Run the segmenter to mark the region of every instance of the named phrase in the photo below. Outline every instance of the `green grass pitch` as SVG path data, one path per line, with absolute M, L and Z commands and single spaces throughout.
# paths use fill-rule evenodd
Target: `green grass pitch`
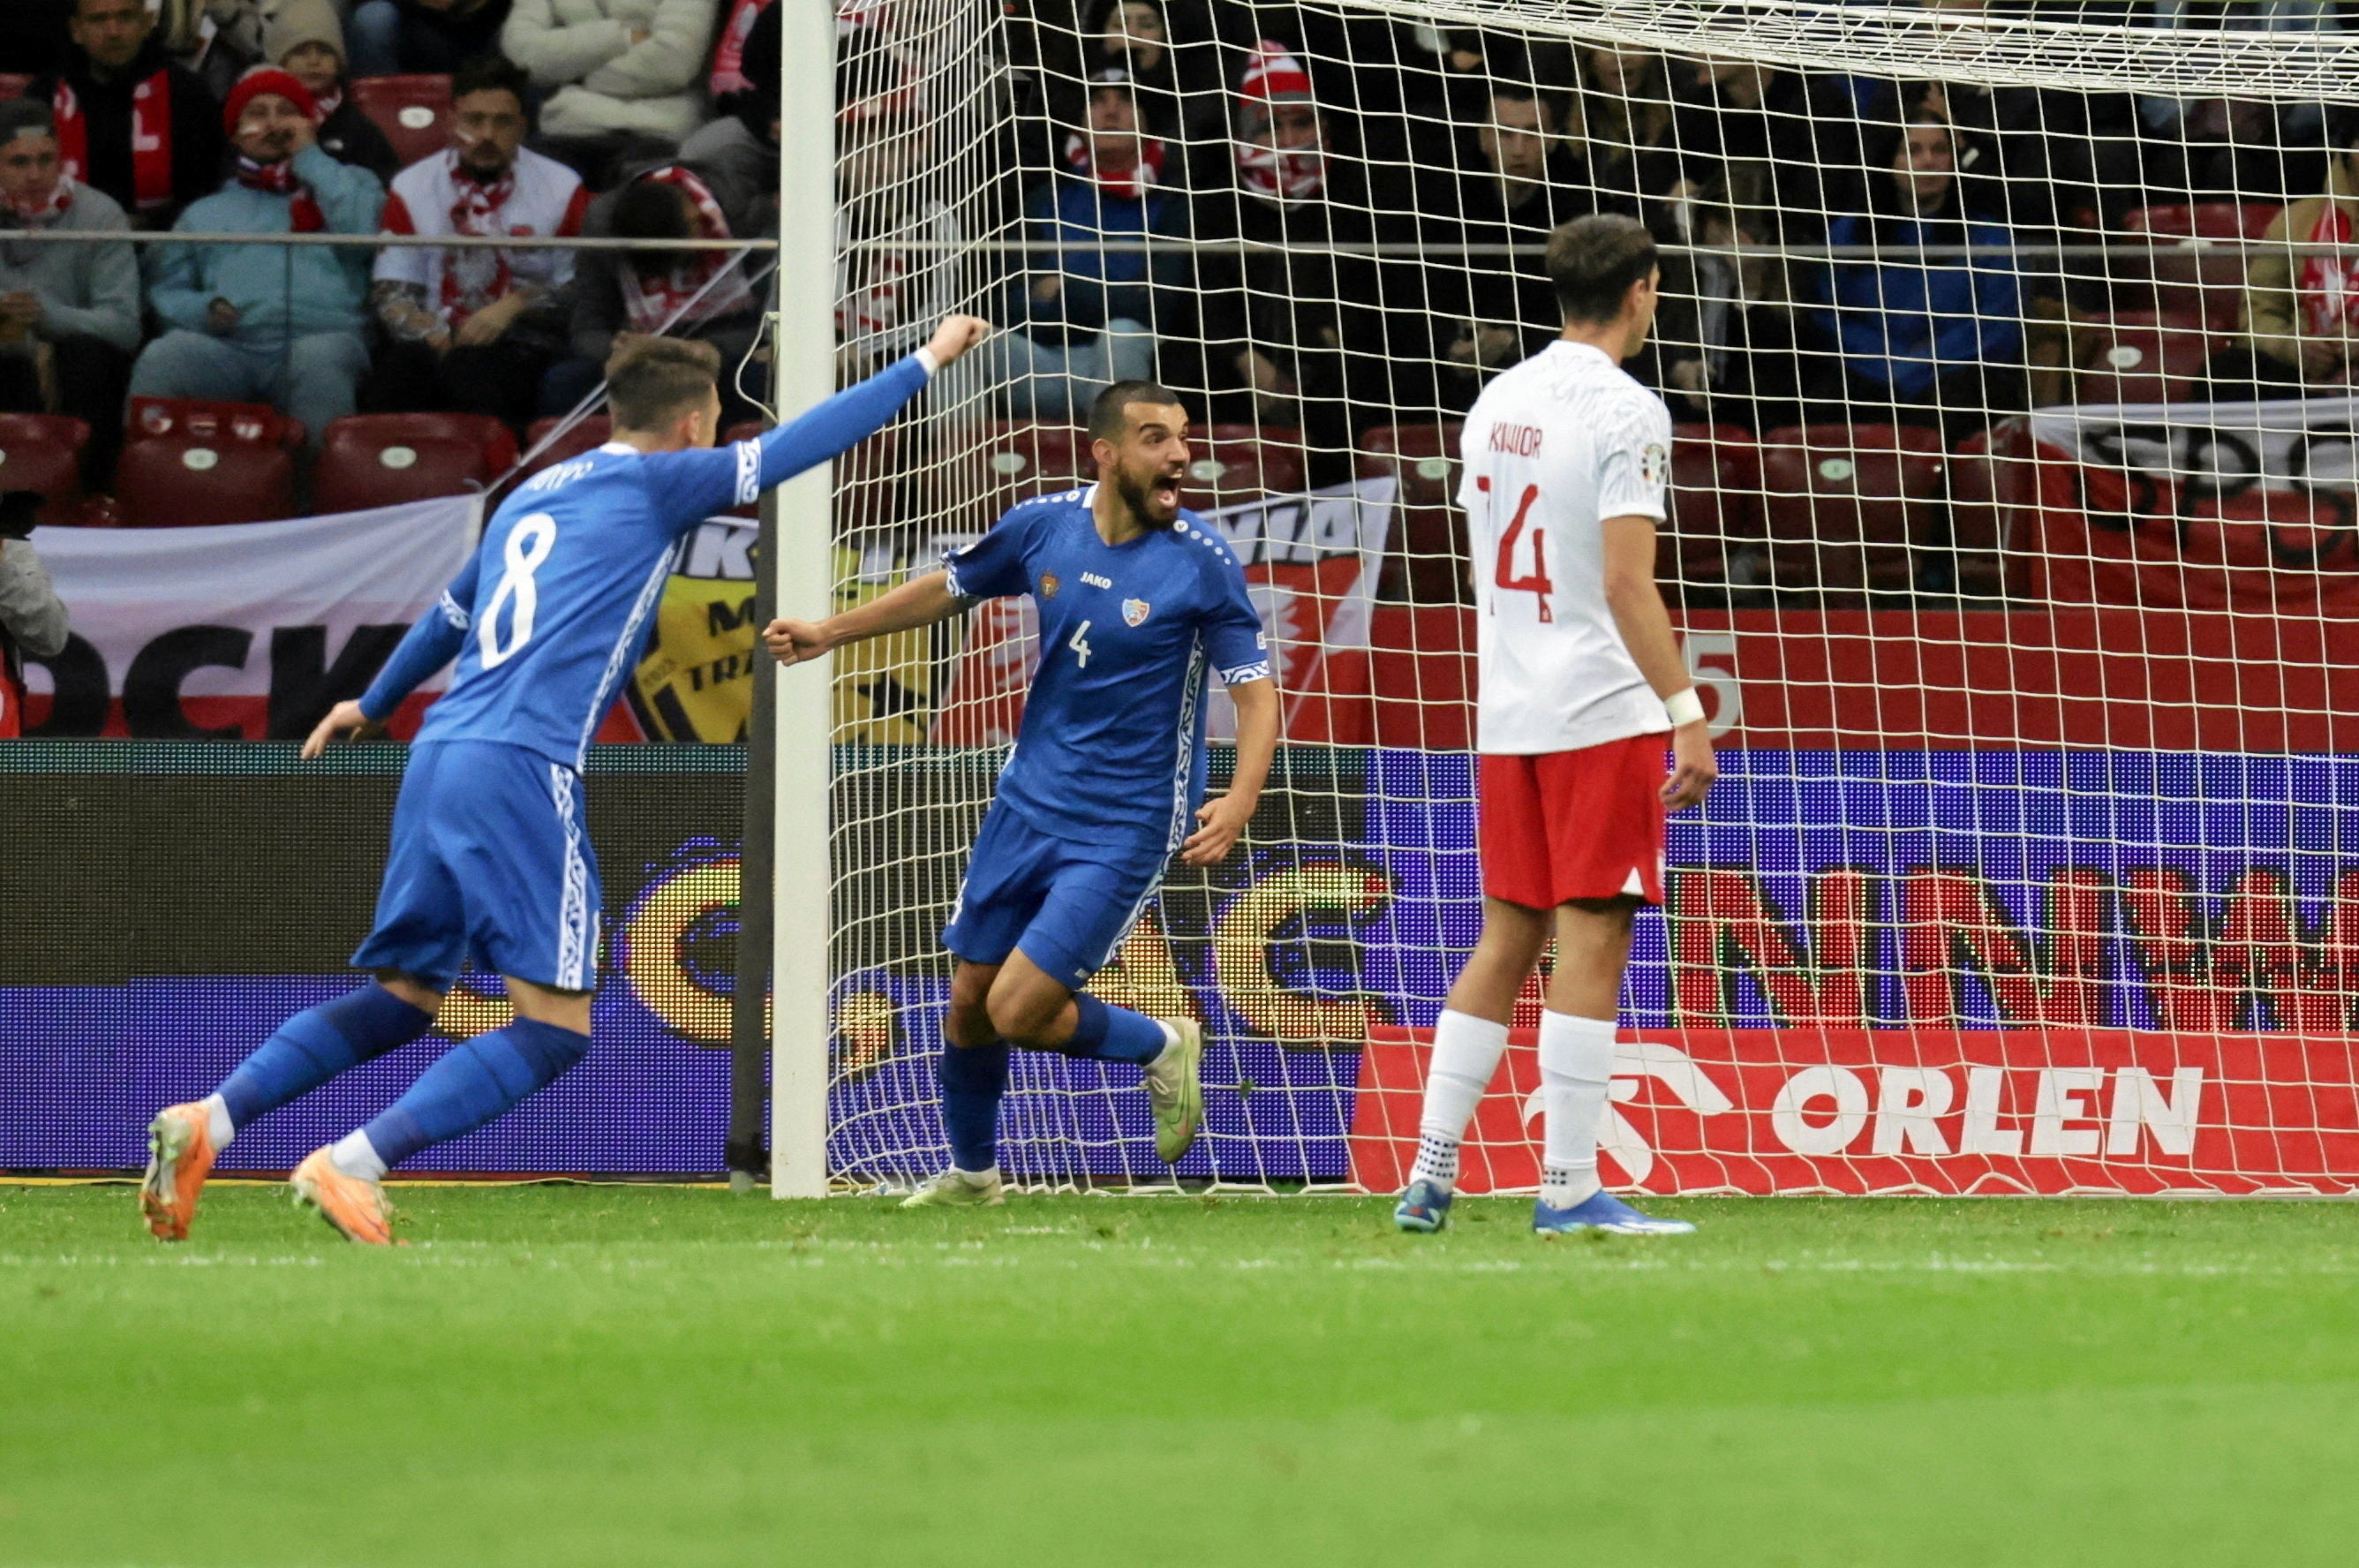
M 1399 1237 L 1375 1200 L 1022 1197 L 998 1212 L 903 1214 L 873 1199 L 787 1205 L 712 1191 L 633 1188 L 408 1188 L 398 1192 L 415 1246 L 390 1253 L 347 1247 L 267 1188 L 215 1188 L 192 1244 L 167 1249 L 139 1234 L 128 1190 L 0 1187 L 0 1563 L 53 1568 L 318 1565 L 1024 1564 L 1677 1565 L 2347 1564 L 2359 1560 L 2359 1207 L 2321 1203 L 1686 1201 L 1659 1206 L 1703 1224 L 1692 1239 L 1538 1241 L 1522 1203 L 1470 1201 L 1442 1237 Z

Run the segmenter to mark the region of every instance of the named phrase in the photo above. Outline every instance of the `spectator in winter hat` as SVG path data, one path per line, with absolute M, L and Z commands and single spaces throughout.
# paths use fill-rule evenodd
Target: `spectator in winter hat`
M 1209 396 L 1208 422 L 1241 421 L 1302 430 L 1308 438 L 1312 482 L 1324 485 L 1349 478 L 1355 433 L 1390 408 L 1430 403 L 1431 320 L 1417 292 L 1415 269 L 1389 269 L 1347 247 L 1364 247 L 1375 238 L 1366 170 L 1361 159 L 1338 152 L 1303 64 L 1281 44 L 1267 39 L 1256 46 L 1234 98 L 1230 178 L 1193 195 L 1202 387 Z M 1180 366 L 1164 365 L 1166 380 L 1184 375 Z M 1388 290 L 1402 294 L 1397 309 L 1387 307 Z
M 168 229 L 183 208 L 212 190 L 220 178 L 223 139 L 219 102 L 200 78 L 172 61 L 155 34 L 154 20 L 143 0 L 77 0 L 70 23 L 72 46 L 60 72 L 34 82 L 25 95 L 51 103 L 65 170 L 72 179 L 106 193 L 143 229 Z
M 388 184 L 399 169 L 399 158 L 384 134 L 346 93 L 346 52 L 342 28 L 331 0 L 280 0 L 264 35 L 266 60 L 296 77 L 310 92 L 319 109 L 318 146 L 337 160 L 366 169 Z
M 443 409 L 492 414 L 520 427 L 533 417 L 540 381 L 567 335 L 566 291 L 574 275 L 572 252 L 519 247 L 516 249 L 387 247 L 377 257 L 373 303 L 390 341 L 380 358 L 370 402 L 387 410 Z M 562 164 L 526 148 L 528 80 L 519 67 L 495 55 L 471 61 L 454 77 L 451 146 L 396 176 L 384 224 L 394 234 L 571 235 L 581 234 L 589 197 L 577 174 Z
M 60 413 L 82 419 L 93 432 L 84 471 L 93 483 L 105 477 L 120 436 L 122 403 L 134 354 L 140 344 L 142 303 L 138 263 L 130 244 L 34 244 L 14 239 L 28 230 L 125 234 L 131 225 L 118 204 L 65 174 L 49 106 L 38 99 L 0 102 L 0 411 Z
M 302 422 L 315 446 L 332 419 L 353 412 L 357 385 L 367 365 L 364 310 L 371 264 L 369 252 L 358 247 L 165 245 L 150 259 L 150 304 L 170 330 L 146 349 L 133 370 L 133 395 L 268 401 Z M 287 72 L 266 68 L 249 74 L 231 92 L 224 116 L 235 155 L 235 171 L 220 191 L 188 208 L 178 228 L 191 233 L 375 234 L 386 195 L 375 174 L 334 159 L 316 146 L 317 106 L 306 86 Z

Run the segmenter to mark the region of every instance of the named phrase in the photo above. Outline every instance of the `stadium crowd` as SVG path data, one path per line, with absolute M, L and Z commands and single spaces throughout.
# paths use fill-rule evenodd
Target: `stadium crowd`
M 1036 0 L 1008 7 L 1005 144 L 975 157 L 929 140 L 947 66 L 880 1 L 844 0 L 838 74 L 841 234 L 847 242 L 839 321 L 846 378 L 908 349 L 921 324 L 973 298 L 1006 328 L 962 384 L 1005 418 L 1065 422 L 1110 380 L 1150 375 L 1201 396 L 1208 421 L 1300 431 L 1313 484 L 1344 477 L 1367 430 L 1465 409 L 1484 380 L 1553 335 L 1556 316 L 1537 250 L 1551 226 L 1593 210 L 1640 217 L 1667 246 L 1667 312 L 1637 373 L 1687 421 L 1754 432 L 1832 420 L 1925 426 L 1952 443 L 2035 405 L 2094 398 L 2343 395 L 2350 389 L 2354 295 L 2347 269 L 2266 242 L 2351 239 L 2359 201 L 2359 124 L 2321 106 L 1875 80 L 1440 30 L 1385 16 L 1207 0 Z M 713 341 L 734 365 L 755 347 L 768 263 L 730 252 L 383 248 L 11 244 L 24 230 L 754 239 L 777 232 L 779 31 L 769 0 L 11 0 L 0 37 L 0 410 L 71 414 L 91 427 L 82 477 L 103 491 L 122 441 L 126 397 L 265 401 L 299 423 L 312 449 L 350 413 L 443 410 L 495 417 L 516 431 L 582 404 L 619 335 L 668 330 Z M 2359 8 L 2315 0 L 2125 0 L 2037 7 L 2158 28 L 2359 27 Z M 2075 257 L 2071 246 L 2193 234 L 2262 241 L 2247 274 L 2169 262 Z M 431 75 L 448 139 L 420 149 L 372 91 Z M 1015 171 L 951 204 L 929 164 Z M 962 240 L 1006 232 L 1034 246 L 960 256 Z M 756 412 L 732 387 L 732 423 Z

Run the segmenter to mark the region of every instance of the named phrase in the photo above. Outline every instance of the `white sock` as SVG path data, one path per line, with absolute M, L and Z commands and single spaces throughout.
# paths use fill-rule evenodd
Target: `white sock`
M 345 1176 L 373 1181 L 383 1181 L 388 1167 L 367 1138 L 364 1129 L 356 1129 L 332 1145 L 329 1155 L 332 1165 Z
M 208 1118 L 208 1138 L 216 1151 L 229 1145 L 234 1135 L 234 1128 L 223 1100 L 220 1094 L 214 1094 L 199 1102 Z
M 1587 1200 L 1599 1191 L 1597 1144 L 1608 1099 L 1614 1052 L 1616 1023 L 1548 1011 L 1543 1016 L 1539 1037 L 1539 1057 L 1545 1108 L 1543 1201 L 1555 1209 L 1569 1208 Z
M 967 1171 L 953 1166 L 951 1173 L 970 1188 L 980 1189 L 984 1188 L 1000 1180 L 1000 1172 L 995 1163 L 982 1171 Z
M 1179 1044 L 1180 1037 L 1175 1027 L 1167 1020 L 1157 1018 L 1150 1020 L 1156 1022 L 1164 1038 L 1163 1051 L 1167 1052 Z M 1156 1061 L 1161 1061 L 1159 1053 Z
M 1437 1022 L 1421 1110 L 1419 1146 L 1410 1179 L 1431 1181 L 1446 1190 L 1452 1189 L 1459 1174 L 1459 1148 L 1466 1127 L 1496 1068 L 1507 1042 L 1508 1027 L 1456 1011 L 1444 1010 Z

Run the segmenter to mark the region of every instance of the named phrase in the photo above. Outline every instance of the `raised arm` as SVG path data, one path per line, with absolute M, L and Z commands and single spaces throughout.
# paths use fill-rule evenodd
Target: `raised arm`
M 973 602 L 952 592 L 948 572 L 940 570 L 908 582 L 857 607 L 816 623 L 785 619 L 775 620 L 763 631 L 765 644 L 782 663 L 793 664 L 818 658 L 841 645 L 931 625 L 961 613 Z

